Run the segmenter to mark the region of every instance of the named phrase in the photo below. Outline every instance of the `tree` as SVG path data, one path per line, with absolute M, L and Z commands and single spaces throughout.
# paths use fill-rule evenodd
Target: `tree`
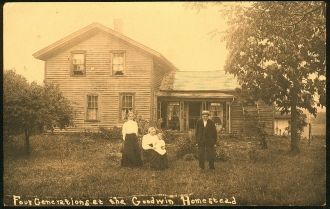
M 223 40 L 227 42 L 227 47 L 229 54 L 224 70 L 236 76 L 242 88 L 249 97 L 256 101 L 261 99 L 270 106 L 274 104 L 280 109 L 281 113 L 291 113 L 291 152 L 296 153 L 300 152 L 299 146 L 300 132 L 304 124 L 304 116 L 301 109 L 305 109 L 316 117 L 317 111 L 316 106 L 325 106 L 326 91 L 325 86 L 326 82 L 325 77 L 326 44 L 325 3 L 320 1 L 316 2 L 276 2 L 232 3 L 214 3 L 221 6 L 222 13 L 226 19 L 229 28 L 219 33 L 216 29 L 215 34 L 224 33 Z M 203 9 L 202 3 L 194 3 L 190 6 L 197 9 Z
M 40 133 L 46 129 L 52 129 L 56 126 L 63 128 L 68 125 L 72 125 L 73 111 L 69 101 L 63 96 L 58 87 L 57 87 L 52 84 L 47 84 L 41 86 L 34 82 L 30 83 L 22 76 L 17 74 L 12 69 L 4 72 L 4 93 L 3 104 L 4 130 L 6 135 L 15 135 L 24 133 L 25 137 L 26 149 L 27 154 L 30 154 L 30 141 L 29 139 L 32 134 Z
M 222 14 L 226 19 L 228 27 L 224 32 L 223 40 L 227 42 L 227 47 L 229 54 L 224 70 L 236 76 L 243 90 L 255 100 L 261 99 L 270 106 L 274 104 L 280 109 L 281 113 L 291 113 L 291 152 L 299 153 L 299 132 L 303 123 L 302 109 L 305 109 L 316 117 L 317 111 L 316 106 L 325 106 L 325 84 L 326 34 L 325 1 L 309 2 L 275 2 L 222 3 L 213 3 L 221 7 Z M 202 3 L 194 3 L 190 6 L 198 10 L 206 7 Z

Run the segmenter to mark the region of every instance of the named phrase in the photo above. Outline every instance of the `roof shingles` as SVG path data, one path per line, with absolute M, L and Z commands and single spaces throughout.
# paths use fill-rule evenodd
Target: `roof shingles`
M 223 71 L 175 71 L 177 72 L 172 72 L 164 77 L 161 85 L 160 90 L 167 91 L 165 90 L 184 91 L 223 91 L 234 90 L 239 87 L 237 80 L 231 74 L 227 74 Z

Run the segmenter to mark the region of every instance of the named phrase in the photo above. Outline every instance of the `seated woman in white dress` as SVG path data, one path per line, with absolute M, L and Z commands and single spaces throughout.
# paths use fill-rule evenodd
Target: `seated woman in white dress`
M 161 139 L 157 134 L 156 136 L 156 130 L 153 126 L 148 129 L 148 134 L 144 135 L 142 140 L 143 156 L 145 162 L 149 162 L 150 163 L 150 167 L 156 169 L 164 169 L 168 167 L 167 155 L 166 152 L 165 145 L 165 141 Z

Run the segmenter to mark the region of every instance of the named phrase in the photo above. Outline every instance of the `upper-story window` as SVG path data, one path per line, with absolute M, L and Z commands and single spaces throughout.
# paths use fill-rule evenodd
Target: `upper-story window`
M 86 69 L 85 60 L 85 56 L 86 56 L 84 52 L 72 52 L 72 56 L 71 71 L 71 75 L 74 76 L 81 76 L 85 75 Z
M 111 65 L 112 75 L 124 75 L 125 71 L 125 52 L 123 51 L 113 51 L 111 54 Z

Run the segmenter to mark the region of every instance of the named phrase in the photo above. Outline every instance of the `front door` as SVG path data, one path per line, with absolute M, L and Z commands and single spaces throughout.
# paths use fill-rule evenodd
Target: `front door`
M 189 124 L 189 129 L 194 129 L 195 127 L 195 125 L 198 119 L 201 118 L 201 112 L 202 102 L 189 102 L 188 105 L 189 105 L 188 110 L 189 108 L 188 114 L 189 122 L 188 126 Z
M 168 102 L 167 111 L 167 128 L 174 130 L 180 130 L 180 102 L 178 101 L 176 102 Z

